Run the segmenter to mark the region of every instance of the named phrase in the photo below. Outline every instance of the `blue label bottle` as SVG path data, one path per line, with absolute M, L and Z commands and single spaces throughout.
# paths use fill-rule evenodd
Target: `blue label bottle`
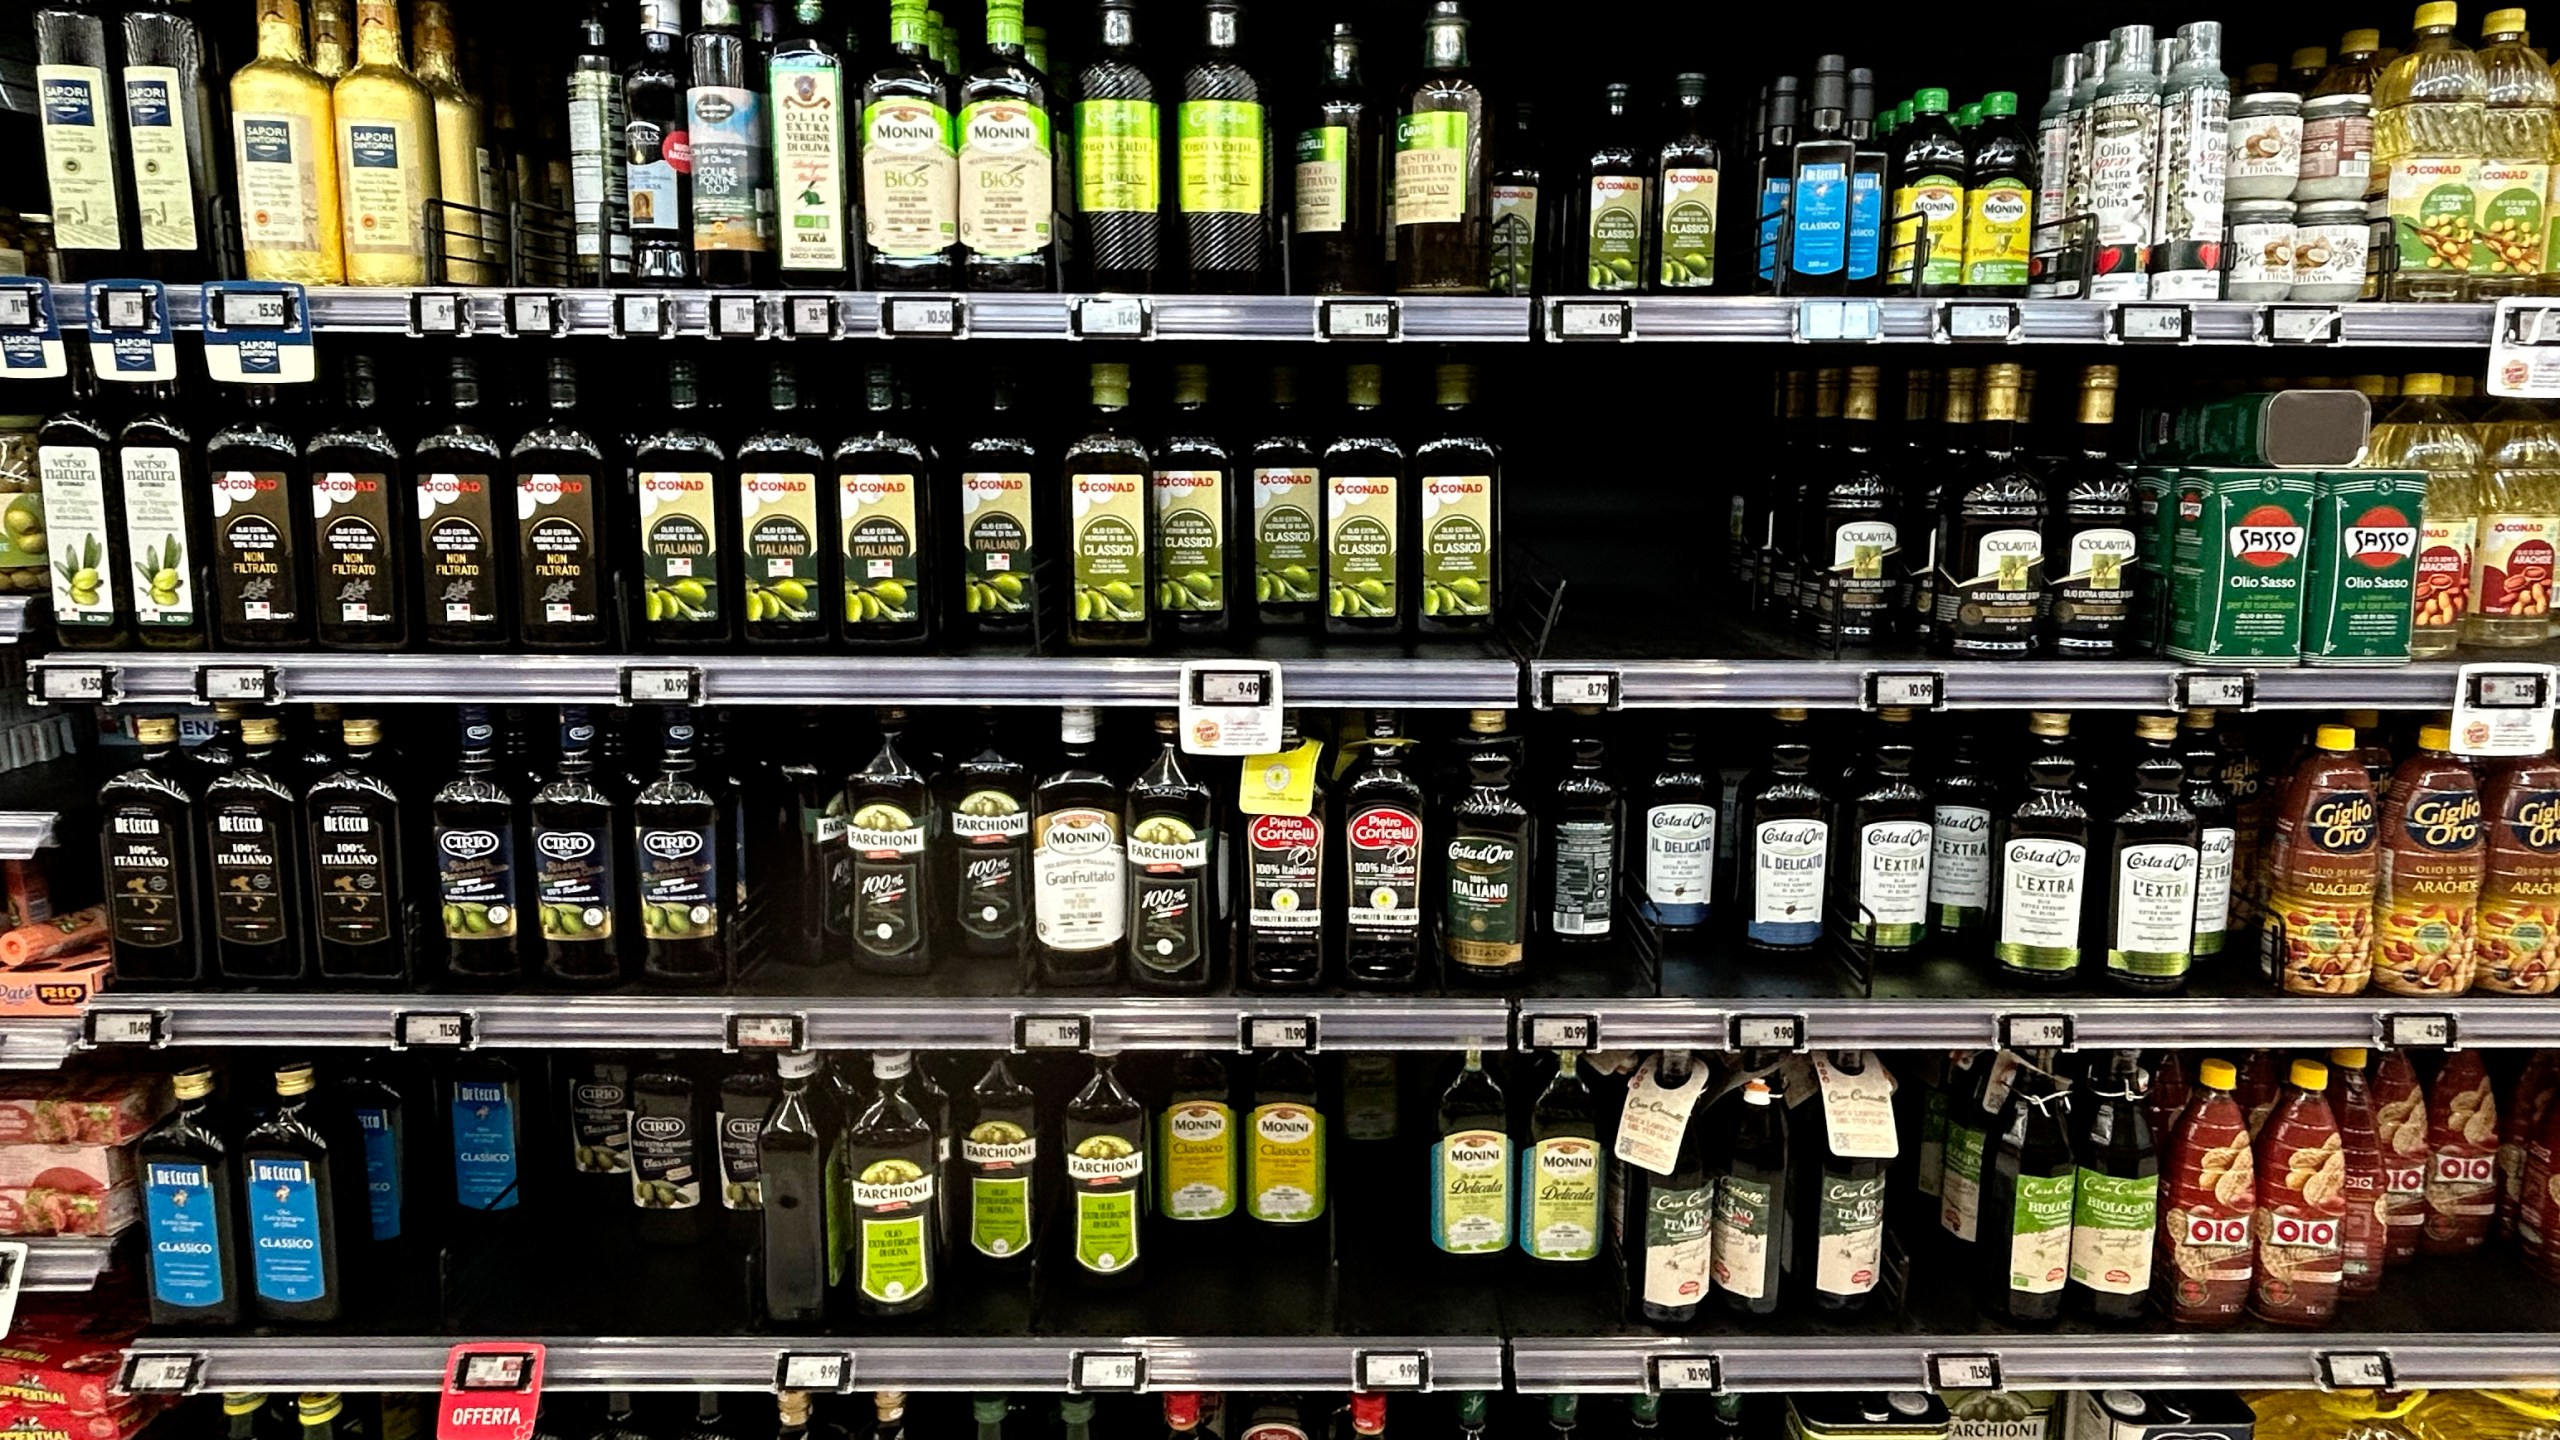
M 242 1313 L 238 1269 L 240 1235 L 233 1148 L 218 1131 L 213 1099 L 214 1079 L 210 1068 L 195 1067 L 178 1072 L 173 1082 L 179 1107 L 138 1142 L 137 1160 L 142 1172 L 147 1243 L 151 1318 L 154 1325 L 174 1327 L 236 1325 Z
M 308 1063 L 282 1066 L 275 1073 L 276 1109 L 242 1136 L 243 1211 L 250 1252 L 252 1314 L 263 1321 L 330 1322 L 341 1317 L 343 1288 L 338 1249 L 340 1234 L 334 1151 L 310 1111 L 314 1076 Z

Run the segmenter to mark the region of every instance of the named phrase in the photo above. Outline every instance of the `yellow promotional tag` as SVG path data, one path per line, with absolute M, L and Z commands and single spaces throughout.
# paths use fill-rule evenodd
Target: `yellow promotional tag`
M 1243 814 L 1304 817 L 1312 813 L 1317 766 L 1323 747 L 1320 741 L 1308 739 L 1292 752 L 1250 755 L 1242 760 L 1238 788 L 1238 808 Z

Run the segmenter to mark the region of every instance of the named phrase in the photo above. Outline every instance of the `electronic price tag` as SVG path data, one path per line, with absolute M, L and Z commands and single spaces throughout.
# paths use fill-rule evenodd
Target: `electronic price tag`
M 282 282 L 228 281 L 207 283 L 201 288 L 206 371 L 214 381 L 263 384 L 308 383 L 317 378 L 316 360 L 306 292 L 301 285 Z
M 1184 752 L 1193 755 L 1236 756 L 1275 754 L 1281 749 L 1282 691 L 1279 665 L 1272 662 L 1236 661 L 1185 662 L 1180 668 L 1180 691 L 1177 702 L 1179 731 Z
M 91 361 L 97 379 L 127 383 L 150 383 L 174 380 L 178 373 L 166 288 L 156 281 L 114 280 L 93 282 L 87 286 Z
M 67 375 L 67 355 L 50 285 L 42 279 L 22 277 L 0 277 L 0 379 L 53 379 Z

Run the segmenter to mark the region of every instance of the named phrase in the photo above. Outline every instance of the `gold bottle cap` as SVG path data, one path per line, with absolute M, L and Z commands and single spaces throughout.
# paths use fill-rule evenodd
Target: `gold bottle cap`
M 2356 733 L 2353 728 L 2343 725 L 2322 725 L 2317 728 L 2315 743 L 2318 749 L 2334 753 L 2352 752 L 2356 747 Z
M 2340 42 L 2339 50 L 2343 55 L 2366 54 L 2378 51 L 2380 47 L 2380 31 L 2376 29 L 2358 29 L 2346 32 Z
M 1470 712 L 1468 722 L 1469 732 L 1479 734 L 1501 734 L 1507 723 L 1508 711 L 1499 709 L 1478 709 Z
M 2179 719 L 2175 716 L 2145 715 L 2136 718 L 2136 732 L 2138 737 L 2145 740 L 2166 740 L 2175 738 L 2179 727 Z
M 1438 366 L 1436 374 L 1438 403 L 1442 405 L 1458 405 L 1470 403 L 1477 368 L 1471 364 L 1449 363 Z
M 2199 708 L 2188 709 L 2183 716 L 2184 729 L 2200 731 L 2214 728 L 2216 721 L 2216 711 L 2211 708 Z
M 2290 1067 L 2289 1080 L 2297 1088 L 2316 1092 L 2326 1090 L 2328 1079 L 2328 1068 L 2319 1061 L 2307 1059 L 2296 1059 Z
M 874 1393 L 875 1409 L 879 1418 L 886 1420 L 898 1418 L 904 1412 L 906 1400 L 905 1391 L 883 1390 Z
M 301 1422 L 304 1426 L 315 1426 L 335 1420 L 343 1410 L 342 1398 L 335 1392 L 304 1393 L 298 1400 L 297 1407 Z
M 2448 0 L 2432 0 L 2417 7 L 2413 24 L 2415 29 L 2424 29 L 2432 27 L 2455 27 L 2458 23 L 2458 5 Z
M 2376 374 L 2362 374 L 2348 377 L 2346 387 L 2365 395 L 2370 399 L 2384 398 L 2389 394 L 2387 377 Z
M 274 744 L 279 737 L 280 722 L 270 717 L 242 721 L 242 738 L 244 743 L 253 746 Z
M 267 1397 L 263 1392 L 224 1392 L 222 1399 L 223 1412 L 227 1416 L 237 1416 L 253 1414 L 265 1407 Z
M 2294 51 L 2289 58 L 2289 67 L 2296 70 L 2325 67 L 2328 61 L 2328 51 L 2323 47 L 2313 46 L 2300 48 Z
M 1129 402 L 1130 386 L 1130 373 L 1127 364 L 1097 363 L 1092 366 L 1090 374 L 1094 404 L 1124 406 Z
M 136 720 L 135 735 L 138 742 L 147 746 L 157 746 L 175 743 L 178 737 L 178 722 L 172 717 L 152 717 Z
M 783 1427 L 806 1428 L 810 1421 L 812 1409 L 812 1398 L 807 1391 L 784 1390 L 777 1393 L 777 1412 L 780 1423 Z
M 1277 406 L 1291 406 L 1298 402 L 1298 376 L 1295 366 L 1281 365 L 1272 367 L 1269 379 L 1269 392 L 1272 403 Z
M 2206 1088 L 2230 1092 L 2236 1087 L 2237 1077 L 2236 1065 L 2227 1060 L 2217 1058 L 2204 1060 L 2198 1068 L 2198 1082 Z
M 2119 369 L 2113 365 L 2091 365 L 2085 369 L 2083 377 L 2083 388 L 2115 389 L 2119 383 Z
M 1776 719 L 1783 722 L 1800 723 L 1809 719 L 1809 712 L 1806 708 L 1792 707 L 1780 707 L 1773 712 Z
M 288 1098 L 309 1093 L 314 1087 L 313 1067 L 307 1062 L 296 1062 L 278 1068 L 274 1073 L 275 1091 L 278 1096 Z
M 1884 706 L 1877 709 L 1878 719 L 1889 724 L 1907 724 L 1913 719 L 1913 708 L 1898 706 Z
M 2451 731 L 2448 725 L 2430 724 L 2421 727 L 2419 734 L 2420 749 L 2443 752 L 2450 752 Z
M 2071 716 L 2066 712 L 2031 712 L 2029 716 L 2029 727 L 2031 734 L 2049 737 L 2066 737 L 2070 734 Z
M 1375 406 L 1382 403 L 1383 383 L 1383 368 L 1375 364 L 1357 364 L 1346 367 L 1346 387 L 1349 404 Z
M 2442 396 L 2445 392 L 2444 376 L 2436 373 L 2414 373 L 2403 377 L 2400 388 L 2402 396 Z
M 2525 10 L 2518 8 L 2508 8 L 2490 11 L 2483 22 L 2483 35 L 2520 34 L 2528 28 Z
M 380 743 L 381 737 L 380 723 L 373 719 L 348 719 L 342 723 L 342 737 L 346 744 L 360 746 L 371 746 Z
M 1983 372 L 1983 380 L 1986 385 L 1998 387 L 2017 387 L 2023 384 L 2025 369 L 2014 362 L 1988 366 Z
M 2380 712 L 2375 709 L 2349 709 L 2342 712 L 2344 722 L 2360 731 L 2374 730 L 2380 726 Z
M 2273 62 L 2260 62 L 2246 66 L 2242 78 L 2244 84 L 2272 86 L 2277 79 L 2279 67 Z
M 1173 382 L 1174 398 L 1177 403 L 1207 404 L 1209 392 L 1209 366 L 1197 364 L 1177 364 L 1173 369 Z
M 195 1066 L 177 1071 L 172 1077 L 173 1093 L 178 1100 L 189 1101 L 201 1099 L 210 1095 L 215 1087 L 215 1073 L 209 1066 Z
M 2368 1050 L 2358 1047 L 2344 1047 L 2333 1049 L 2330 1053 L 2330 1063 L 2338 1068 L 2350 1070 L 2361 1070 L 2367 1065 L 2369 1058 Z

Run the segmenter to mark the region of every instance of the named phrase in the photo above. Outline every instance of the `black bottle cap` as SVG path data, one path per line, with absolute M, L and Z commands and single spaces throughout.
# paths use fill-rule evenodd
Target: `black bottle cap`
M 574 362 L 564 358 L 554 358 L 548 362 L 546 372 L 546 391 L 550 407 L 557 409 L 574 408 L 578 402 L 578 378 Z
M 1859 66 L 1848 71 L 1849 89 L 1848 114 L 1853 123 L 1872 122 L 1876 115 L 1873 70 Z
M 466 356 L 455 356 L 448 360 L 445 367 L 445 395 L 450 404 L 459 409 L 477 408 L 481 401 L 479 372 L 476 360 Z
M 1842 69 L 1831 68 L 1830 62 L 1837 61 L 1840 57 L 1824 57 L 1825 66 L 1816 73 L 1812 89 L 1812 109 L 1817 112 L 1843 112 L 1847 106 L 1847 87 L 1845 74 Z
M 1708 79 L 1703 73 L 1688 72 L 1675 76 L 1674 87 L 1676 96 L 1683 100 L 1704 100 L 1708 92 Z
M 796 367 L 789 360 L 775 360 L 768 366 L 767 395 L 770 408 L 781 413 L 798 409 L 798 385 Z
M 1605 86 L 1604 92 L 1607 105 L 1613 113 L 1624 113 L 1632 104 L 1634 89 L 1632 84 L 1625 82 L 1611 82 Z
M 1800 82 L 1795 76 L 1781 76 L 1774 84 L 1770 97 L 1769 129 L 1774 130 L 1782 127 L 1791 128 L 1799 123 L 1801 113 Z
M 375 359 L 369 355 L 357 354 L 346 359 L 341 375 L 344 402 L 351 410 L 370 411 L 379 402 L 379 379 Z

